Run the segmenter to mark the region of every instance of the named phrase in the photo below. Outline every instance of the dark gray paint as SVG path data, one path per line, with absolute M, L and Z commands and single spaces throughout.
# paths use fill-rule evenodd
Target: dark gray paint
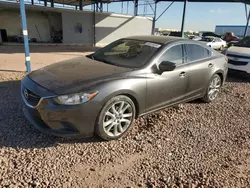
M 119 67 L 92 60 L 85 57 L 77 58 L 49 66 L 29 74 L 22 82 L 23 86 L 28 88 L 35 93 L 43 97 L 57 95 L 80 92 L 99 91 L 98 95 L 88 102 L 81 105 L 69 106 L 56 104 L 52 98 L 43 98 L 41 104 L 34 108 L 29 111 L 37 111 L 41 118 L 50 129 L 60 134 L 59 128 L 64 126 L 65 122 L 78 131 L 74 134 L 79 134 L 89 136 L 93 133 L 96 120 L 103 105 L 114 96 L 122 94 L 127 95 L 133 99 L 137 108 L 137 115 L 140 116 L 172 105 L 202 97 L 205 93 L 210 80 L 213 74 L 218 73 L 225 80 L 227 73 L 227 64 L 225 56 L 199 43 L 188 40 L 173 38 L 169 39 L 156 37 L 155 40 L 159 42 L 161 38 L 166 43 L 145 66 L 139 69 L 132 69 Z M 156 68 L 160 62 L 159 58 L 169 47 L 179 44 L 191 44 L 189 43 L 197 44 L 212 51 L 212 57 L 195 62 L 187 63 L 178 66 L 174 71 L 161 72 Z M 25 111 L 26 116 L 34 125 L 34 117 Z M 149 37 L 150 41 L 154 42 L 154 37 Z M 63 118 L 64 124 L 61 121 Z M 40 123 L 37 123 L 38 128 Z

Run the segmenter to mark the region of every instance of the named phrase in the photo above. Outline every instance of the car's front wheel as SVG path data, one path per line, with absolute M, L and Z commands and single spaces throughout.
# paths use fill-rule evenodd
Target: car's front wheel
M 215 74 L 210 81 L 209 85 L 206 91 L 206 93 L 202 99 L 203 101 L 208 103 L 214 101 L 218 95 L 220 91 L 222 85 L 222 81 L 221 77 L 217 74 Z
M 132 100 L 128 97 L 124 95 L 121 95 L 114 97 L 107 102 L 103 107 L 98 118 L 98 120 L 96 126 L 96 132 L 102 139 L 107 140 L 112 140 L 117 139 L 125 135 L 128 131 L 132 125 L 135 117 L 136 111 L 135 105 L 134 104 Z

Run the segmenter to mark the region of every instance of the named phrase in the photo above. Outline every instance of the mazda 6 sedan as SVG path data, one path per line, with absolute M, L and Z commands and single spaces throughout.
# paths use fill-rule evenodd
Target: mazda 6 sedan
M 215 51 L 207 46 L 195 41 L 191 40 L 172 37 L 156 36 L 135 36 L 120 39 L 112 43 L 90 55 L 80 57 L 57 63 L 32 72 L 25 77 L 21 83 L 21 94 L 25 104 L 24 113 L 29 122 L 35 127 L 42 132 L 60 136 L 79 136 L 86 137 L 93 136 L 95 133 L 105 140 L 117 139 L 126 134 L 131 127 L 135 118 L 168 107 L 196 99 L 201 99 L 206 102 L 211 102 L 215 100 L 225 80 L 228 70 L 227 57 Z

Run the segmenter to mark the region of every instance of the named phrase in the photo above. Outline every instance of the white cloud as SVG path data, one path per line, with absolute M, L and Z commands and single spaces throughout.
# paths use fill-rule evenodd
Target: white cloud
M 221 14 L 225 13 L 229 13 L 231 11 L 228 9 L 224 9 L 219 8 L 215 9 L 212 9 L 208 12 L 213 13 Z

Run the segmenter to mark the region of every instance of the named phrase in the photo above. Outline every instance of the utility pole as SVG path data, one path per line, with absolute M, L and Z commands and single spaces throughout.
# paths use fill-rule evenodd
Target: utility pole
M 30 59 L 29 49 L 28 32 L 27 27 L 26 16 L 25 9 L 24 0 L 20 0 L 20 7 L 21 17 L 22 25 L 22 29 L 24 40 L 25 56 L 25 60 L 26 70 L 29 74 L 31 72 Z
M 249 11 L 246 25 L 244 33 L 244 37 L 246 37 L 248 30 L 250 17 L 250 11 Z
M 181 33 L 181 34 L 184 39 L 184 31 L 185 23 L 186 9 L 187 0 L 184 1 L 183 14 L 182 20 Z

